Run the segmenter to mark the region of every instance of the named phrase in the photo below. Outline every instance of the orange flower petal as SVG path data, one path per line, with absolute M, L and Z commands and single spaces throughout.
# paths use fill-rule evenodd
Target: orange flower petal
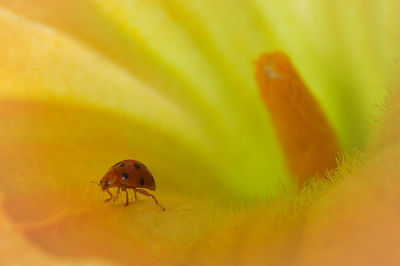
M 400 259 L 400 247 L 398 243 L 400 236 L 400 182 L 399 178 L 400 154 L 400 135 L 395 133 L 399 133 L 400 110 L 399 106 L 400 90 L 396 89 L 391 95 L 384 105 L 379 126 L 379 134 L 372 140 L 366 153 L 349 159 L 339 170 L 333 179 L 340 181 L 323 194 L 311 210 L 306 222 L 304 242 L 301 249 L 301 265 L 340 265 L 344 262 L 348 265 L 399 265 Z
M 47 253 L 37 246 L 32 244 L 21 232 L 18 227 L 16 227 L 14 223 L 7 213 L 0 207 L 0 237 L 1 241 L 0 248 L 0 257 L 2 265 L 77 265 L 114 265 L 114 264 L 105 260 L 101 260 L 98 258 L 89 258 L 81 259 L 61 257 Z M 0 206 L 6 206 L 7 204 L 0 194 Z M 26 208 L 23 210 L 28 211 L 33 211 Z

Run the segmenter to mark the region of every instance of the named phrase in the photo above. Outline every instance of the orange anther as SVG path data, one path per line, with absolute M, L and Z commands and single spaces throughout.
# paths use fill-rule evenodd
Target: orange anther
M 336 167 L 336 162 L 335 158 L 339 150 L 339 146 L 334 133 L 315 99 L 303 82 L 292 65 L 289 59 L 285 54 L 278 52 L 272 53 L 264 53 L 257 59 L 255 77 L 264 103 L 270 115 L 271 120 L 286 157 L 287 162 L 292 175 L 302 184 L 307 178 L 318 175 L 323 175 L 326 170 Z

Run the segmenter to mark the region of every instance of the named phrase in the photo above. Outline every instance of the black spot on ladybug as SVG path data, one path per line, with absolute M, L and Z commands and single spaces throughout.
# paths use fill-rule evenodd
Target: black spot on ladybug
M 123 173 L 122 175 L 122 179 L 125 180 L 128 178 L 128 174 L 127 173 Z
M 134 164 L 134 165 L 136 169 L 140 169 L 142 167 L 138 164 Z
M 123 167 L 124 165 L 124 163 L 122 163 L 118 166 Z
M 145 182 L 143 177 L 141 177 L 140 181 L 140 185 L 143 186 Z

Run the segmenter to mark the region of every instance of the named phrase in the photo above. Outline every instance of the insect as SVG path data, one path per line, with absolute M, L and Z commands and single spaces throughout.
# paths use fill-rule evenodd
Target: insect
M 155 180 L 150 172 L 144 164 L 136 160 L 124 160 L 117 163 L 111 167 L 101 180 L 99 184 L 103 190 L 107 192 L 110 196 L 110 198 L 106 199 L 105 202 L 114 201 L 118 198 L 121 190 L 126 193 L 126 201 L 125 206 L 128 206 L 129 202 L 129 198 L 127 189 L 133 189 L 135 197 L 135 202 L 137 199 L 137 192 L 149 197 L 152 197 L 156 205 L 160 207 L 163 212 L 165 209 L 158 201 L 154 195 L 145 190 L 146 189 L 153 190 L 153 192 L 156 188 Z M 117 191 L 114 197 L 112 193 L 108 190 L 113 187 L 117 187 Z

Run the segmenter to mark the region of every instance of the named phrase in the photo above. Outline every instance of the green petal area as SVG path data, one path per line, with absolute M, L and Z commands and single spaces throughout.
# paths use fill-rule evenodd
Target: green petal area
M 399 1 L 365 1 L 361 0 L 351 1 L 318 1 L 314 0 L 285 2 L 279 1 L 265 1 L 255 0 L 256 6 L 262 15 L 266 25 L 273 25 L 275 38 L 272 47 L 280 49 L 290 54 L 295 64 L 321 104 L 334 127 L 344 148 L 363 147 L 366 139 L 370 134 L 370 120 L 375 111 L 375 106 L 386 94 L 388 85 L 393 79 L 395 59 L 399 57 L 400 53 L 398 49 L 400 42 L 399 18 L 396 13 L 400 6 Z
M 307 2 L 292 1 L 288 2 L 264 1 L 125 1 L 115 2 L 95 1 L 108 18 L 131 40 L 141 39 L 157 54 L 185 74 L 189 81 L 201 87 L 210 104 L 219 95 L 218 102 L 222 104 L 221 99 L 229 102 L 237 112 L 238 104 L 234 96 L 238 96 L 241 101 L 248 100 L 250 105 L 255 94 L 252 78 L 252 71 L 248 63 L 266 49 L 278 49 L 289 53 L 322 104 L 325 111 L 332 122 L 344 147 L 362 147 L 369 133 L 367 126 L 375 104 L 385 95 L 393 59 L 399 56 L 398 50 L 400 31 L 397 27 L 399 18 L 393 11 L 398 9 L 398 2 L 353 1 L 347 9 L 348 3 L 344 1 L 337 1 L 327 4 L 311 0 Z M 209 81 L 216 79 L 208 70 L 212 69 L 223 79 L 225 93 L 218 93 L 208 88 L 215 83 L 206 83 L 203 75 L 207 75 Z M 202 59 L 213 62 L 204 69 Z M 200 79 L 199 70 L 203 74 Z M 233 96 L 227 93 L 235 92 Z
M 149 51 L 159 59 L 159 64 L 166 65 L 165 69 L 173 68 L 176 72 L 170 74 L 174 80 L 181 84 L 181 95 L 195 107 L 194 113 L 210 134 L 212 142 L 215 147 L 215 152 L 211 155 L 223 172 L 221 176 L 227 185 L 236 190 L 242 190 L 258 196 L 276 193 L 276 187 L 287 184 L 286 175 L 282 165 L 282 158 L 266 116 L 253 85 L 253 94 L 249 94 L 248 87 L 243 82 L 242 78 L 231 71 L 224 57 L 219 58 L 214 56 L 219 52 L 210 47 L 202 49 L 209 44 L 201 44 L 196 35 L 196 30 L 184 26 L 185 16 L 180 22 L 170 5 L 174 2 L 167 4 L 160 2 L 140 2 L 102 2 L 99 6 L 126 37 L 131 39 L 133 43 L 145 43 Z M 248 74 L 247 79 L 252 80 L 252 67 L 249 60 L 244 64 Z M 194 14 L 187 13 L 188 17 Z M 185 11 L 178 8 L 176 10 Z

